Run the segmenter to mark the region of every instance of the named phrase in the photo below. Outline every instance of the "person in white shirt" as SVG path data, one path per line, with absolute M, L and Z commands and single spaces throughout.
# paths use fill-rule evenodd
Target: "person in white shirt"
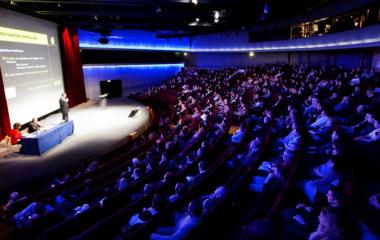
M 373 120 L 373 125 L 375 128 L 375 129 L 366 135 L 355 138 L 356 141 L 370 142 L 374 142 L 379 140 L 380 138 L 380 122 L 379 117 L 375 117 Z
M 157 233 L 153 233 L 149 236 L 151 240 L 177 240 L 181 239 L 189 233 L 193 229 L 198 225 L 200 221 L 200 217 L 202 213 L 202 207 L 199 202 L 194 200 L 189 203 L 188 208 L 188 214 L 183 217 L 177 221 L 176 225 L 171 227 L 160 227 L 157 229 Z
M 350 81 L 350 85 L 353 86 L 361 84 L 360 83 L 360 79 L 358 75 L 359 74 L 355 74 L 354 79 L 353 77 Z

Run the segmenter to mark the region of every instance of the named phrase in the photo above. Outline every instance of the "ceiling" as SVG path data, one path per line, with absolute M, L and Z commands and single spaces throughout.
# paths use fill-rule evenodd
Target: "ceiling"
M 297 14 L 304 14 L 322 7 L 332 0 L 197 0 L 90 0 L 68 1 L 38 0 L 40 1 L 22 0 L 15 0 L 11 1 L 1 1 L 14 8 L 30 11 L 56 21 L 74 24 L 81 28 L 93 31 L 108 33 L 110 29 L 143 29 L 161 32 L 161 37 L 170 36 L 193 35 L 214 32 L 243 29 L 253 24 L 274 20 L 284 19 Z M 219 17 L 217 21 L 215 19 L 215 11 L 218 11 Z

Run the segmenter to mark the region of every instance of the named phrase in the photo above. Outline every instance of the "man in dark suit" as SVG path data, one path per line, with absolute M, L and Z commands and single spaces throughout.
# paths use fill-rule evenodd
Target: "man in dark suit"
M 68 103 L 69 99 L 67 97 L 66 93 L 62 93 L 60 100 L 59 98 L 60 110 L 62 114 L 62 118 L 64 121 L 68 121 L 68 116 L 69 108 Z
M 37 131 L 40 130 L 41 126 L 38 122 L 36 118 L 32 118 L 32 120 L 29 124 L 28 129 L 28 133 L 32 133 Z

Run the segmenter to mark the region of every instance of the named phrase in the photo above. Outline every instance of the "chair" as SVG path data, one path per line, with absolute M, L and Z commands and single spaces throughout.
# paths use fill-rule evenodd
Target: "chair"
M 11 137 L 8 135 L 7 134 L 4 138 L 7 148 L 9 154 L 12 150 Z
M 19 152 L 21 147 L 21 145 L 20 144 L 16 144 L 12 145 L 11 141 L 11 137 L 8 135 L 7 134 L 4 138 L 7 148 L 7 154 L 9 154 L 13 152 Z

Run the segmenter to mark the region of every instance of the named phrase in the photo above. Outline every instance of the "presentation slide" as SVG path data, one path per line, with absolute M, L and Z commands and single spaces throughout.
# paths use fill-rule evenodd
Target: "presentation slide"
M 58 100 L 61 94 L 64 90 L 57 24 L 30 16 L 0 8 L 0 66 L 4 84 L 5 92 L 11 123 L 19 122 L 22 124 L 29 122 L 34 117 L 40 117 L 49 113 L 59 108 Z

